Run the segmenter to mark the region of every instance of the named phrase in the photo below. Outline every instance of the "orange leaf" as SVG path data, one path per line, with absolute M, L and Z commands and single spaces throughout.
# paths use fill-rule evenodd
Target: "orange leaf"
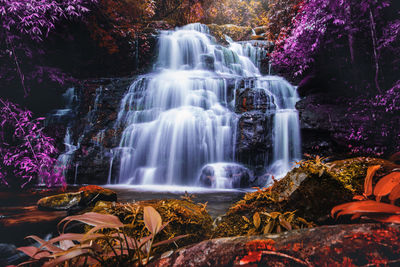
M 158 233 L 161 229 L 162 225 L 162 220 L 160 215 L 154 208 L 150 206 L 146 206 L 145 208 L 144 206 L 144 222 L 147 229 L 154 235 Z
M 400 215 L 381 216 L 377 216 L 379 215 L 375 216 L 367 216 L 370 217 L 370 218 L 380 222 L 389 223 L 395 223 L 400 224 Z
M 66 234 L 61 234 L 60 236 L 53 238 L 48 241 L 44 243 L 43 243 L 41 247 L 45 247 L 49 245 L 51 245 L 57 242 L 68 241 L 73 241 L 73 240 L 81 242 L 89 240 L 92 240 L 104 236 L 100 234 L 89 235 L 85 234 L 68 233 Z
M 335 207 L 331 210 L 331 216 L 334 217 L 337 212 L 337 217 L 343 215 L 347 215 L 359 213 L 363 214 L 378 213 L 400 214 L 400 207 L 384 203 L 382 203 L 370 200 L 365 201 L 360 201 L 347 203 L 339 205 Z
M 364 200 L 367 199 L 365 197 L 360 195 L 357 195 L 352 198 L 355 200 L 361 200 L 359 201 Z
M 123 225 L 119 218 L 113 215 L 96 213 L 94 212 L 89 212 L 81 215 L 71 216 L 67 217 L 60 221 L 59 225 L 64 222 L 66 222 L 63 229 L 64 232 L 65 227 L 72 221 L 77 221 L 93 226 L 97 227 L 101 226 L 104 228 L 116 228 L 123 227 Z
M 44 267 L 54 267 L 63 262 L 68 260 L 73 259 L 82 255 L 87 254 L 91 251 L 88 249 L 72 249 L 71 251 L 62 256 L 50 261 L 45 263 L 43 266 Z
M 393 172 L 389 174 L 380 179 L 376 186 L 375 185 L 374 194 L 375 196 L 380 197 L 384 196 L 390 193 L 393 189 L 395 187 L 399 184 L 400 184 L 400 172 Z
M 54 253 L 64 251 L 58 247 L 51 244 L 46 244 L 48 243 L 44 240 L 34 235 L 31 235 L 24 238 L 29 238 L 33 239 L 39 243 L 42 247 L 44 247 L 51 252 Z M 47 245 L 44 245 L 45 244 Z
M 44 257 L 47 257 L 51 255 L 49 251 L 42 251 L 36 247 L 29 246 L 31 247 L 20 247 L 16 249 L 24 253 L 30 257 L 34 259 L 40 259 Z
M 400 184 L 399 184 L 395 186 L 392 190 L 389 196 L 389 200 L 391 201 L 391 204 L 394 204 L 396 200 L 400 198 Z
M 372 183 L 373 177 L 378 169 L 382 166 L 379 165 L 373 165 L 375 166 L 371 166 L 368 168 L 364 183 L 364 193 L 366 196 L 370 196 L 372 194 L 373 190 Z
M 253 223 L 256 229 L 258 229 L 260 227 L 261 223 L 260 215 L 257 211 L 253 216 Z

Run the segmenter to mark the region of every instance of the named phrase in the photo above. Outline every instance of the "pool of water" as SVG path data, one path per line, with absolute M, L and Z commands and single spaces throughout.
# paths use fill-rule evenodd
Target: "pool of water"
M 115 191 L 117 193 L 119 202 L 128 202 L 158 199 L 179 199 L 187 194 L 190 195 L 194 195 L 193 201 L 197 203 L 204 203 L 208 202 L 207 206 L 207 210 L 213 219 L 225 213 L 233 203 L 241 199 L 246 193 L 252 191 L 249 189 L 238 190 L 230 189 L 210 189 L 198 187 L 194 187 L 154 185 L 111 185 L 104 187 Z

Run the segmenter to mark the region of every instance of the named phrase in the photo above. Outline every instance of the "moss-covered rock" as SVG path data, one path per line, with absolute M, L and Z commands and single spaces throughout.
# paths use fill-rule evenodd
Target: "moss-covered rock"
M 114 191 L 107 189 L 99 187 L 93 187 L 89 187 L 81 188 L 79 192 L 75 192 L 65 193 L 47 197 L 40 199 L 37 203 L 39 209 L 44 210 L 69 211 L 77 211 L 82 210 L 88 207 L 93 206 L 99 201 L 117 201 L 117 195 Z
M 225 36 L 226 35 L 230 37 L 235 41 L 239 41 L 250 40 L 251 38 L 252 32 L 252 28 L 250 27 L 244 27 L 231 24 L 221 25 L 213 24 L 209 24 L 211 25 L 206 25 L 210 28 L 210 33 L 216 38 L 218 42 L 227 44 L 226 43 Z
M 257 212 L 279 212 L 296 211 L 296 215 L 307 220 L 320 224 L 332 223 L 329 215 L 330 210 L 336 205 L 351 201 L 354 194 L 362 194 L 364 180 L 368 167 L 374 165 L 381 165 L 382 167 L 378 172 L 374 180 L 375 182 L 385 173 L 389 172 L 398 166 L 391 162 L 386 160 L 362 157 L 337 161 L 325 164 L 322 159 L 318 158 L 307 160 L 302 162 L 282 179 L 269 188 L 246 194 L 244 198 L 232 206 L 225 216 L 221 217 L 214 231 L 214 236 L 218 237 L 243 235 L 248 232 L 248 224 L 243 217 L 251 218 Z
M 124 203 L 98 202 L 92 211 L 102 213 L 116 215 L 125 224 L 130 224 L 131 226 L 127 231 L 128 235 L 136 237 L 145 236 L 150 234 L 146 229 L 143 220 L 143 207 L 148 206 L 154 207 L 160 214 L 164 223 L 169 222 L 167 226 L 156 236 L 156 241 L 166 240 L 181 235 L 188 235 L 188 236 L 176 242 L 180 246 L 196 243 L 209 238 L 211 233 L 212 225 L 212 219 L 206 210 L 206 206 L 202 204 L 196 204 L 186 200 L 167 199 L 169 200 L 159 200 L 143 201 L 135 203 Z M 160 249 L 164 251 L 172 248 L 176 248 L 174 244 Z

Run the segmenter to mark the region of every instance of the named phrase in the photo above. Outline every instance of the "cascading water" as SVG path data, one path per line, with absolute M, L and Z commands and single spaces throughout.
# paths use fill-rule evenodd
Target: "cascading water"
M 76 96 L 75 88 L 68 88 L 63 96 L 65 103 L 65 108 L 57 110 L 49 117 L 48 123 L 59 123 L 68 118 L 73 117 L 75 112 L 74 107 L 78 99 L 77 94 Z M 75 152 L 78 148 L 78 146 L 73 144 L 71 134 L 72 136 L 70 125 L 67 125 L 66 133 L 64 138 L 65 152 L 58 157 L 59 166 L 63 168 L 63 174 L 66 178 L 68 168 L 69 168 Z M 74 183 L 76 185 L 76 174 L 75 172 Z
M 299 98 L 294 87 L 281 77 L 273 76 L 268 76 L 259 79 L 257 82 L 257 86 L 263 89 L 268 95 L 273 97 L 276 108 L 273 131 L 274 142 L 273 149 L 273 161 L 269 171 L 277 178 L 282 178 L 292 167 L 292 162 L 301 159 L 301 142 L 299 120 L 297 111 L 295 105 Z
M 264 90 L 271 98 L 271 107 L 276 108 L 274 135 L 274 147 L 272 169 L 278 174 L 288 171 L 290 162 L 300 157 L 300 140 L 297 113 L 294 107 L 297 98 L 295 90 L 290 84 L 280 77 L 261 77 L 258 65 L 263 52 L 249 44 L 238 44 L 229 39 L 230 46 L 228 48 L 215 44 L 206 25 L 193 24 L 171 31 L 161 32 L 159 43 L 159 53 L 154 72 L 140 77 L 132 84 L 121 102 L 116 128 L 123 128 L 119 150 L 120 166 L 119 183 L 137 184 L 194 185 L 199 182 L 199 174 L 204 166 L 208 164 L 217 178 L 210 182 L 211 187 L 234 187 L 235 182 L 227 181 L 227 167 L 233 165 L 236 139 L 237 117 L 230 102 L 234 99 L 234 91 L 230 87 L 232 80 L 236 90 L 242 80 L 250 78 L 255 81 L 250 87 Z

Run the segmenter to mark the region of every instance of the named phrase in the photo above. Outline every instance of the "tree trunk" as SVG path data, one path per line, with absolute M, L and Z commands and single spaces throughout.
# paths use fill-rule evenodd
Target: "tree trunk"
M 373 49 L 375 62 L 375 79 L 374 77 L 376 87 L 379 93 L 382 93 L 379 83 L 379 57 L 377 49 L 377 45 L 376 28 L 373 14 L 371 8 L 370 9 L 370 20 L 371 36 L 373 45 Z
M 352 30 L 348 30 L 347 34 L 349 50 L 351 63 L 351 67 L 353 71 L 354 78 L 355 80 L 353 84 L 355 88 L 355 91 L 358 91 L 358 84 L 359 80 L 358 69 L 356 65 L 355 53 L 354 48 L 354 37 L 352 32 L 350 31 Z M 351 5 L 349 4 L 346 9 L 346 16 L 347 24 L 351 24 L 352 22 Z

